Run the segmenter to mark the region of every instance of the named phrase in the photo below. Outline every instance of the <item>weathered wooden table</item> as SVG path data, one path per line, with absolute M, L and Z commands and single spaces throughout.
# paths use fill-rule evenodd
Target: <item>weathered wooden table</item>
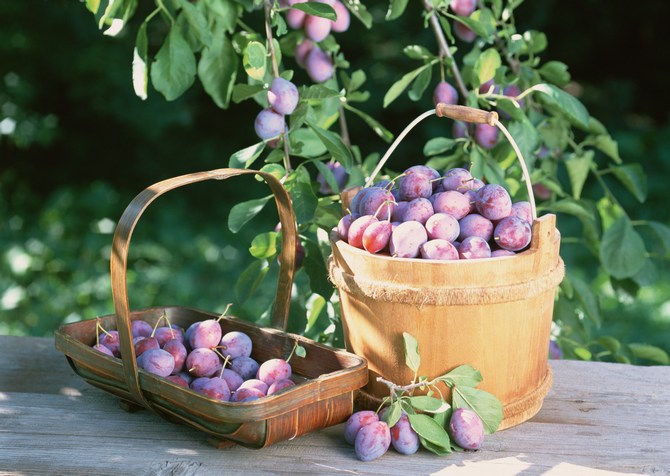
M 115 397 L 89 385 L 71 371 L 64 356 L 54 348 L 54 339 L 0 336 L 0 474 L 126 475 L 291 474 L 377 474 L 384 475 L 447 474 L 541 475 L 670 474 L 670 367 L 639 367 L 617 364 L 553 361 L 554 384 L 539 414 L 522 425 L 487 436 L 482 450 L 438 457 L 424 450 L 412 456 L 402 456 L 392 450 L 374 462 L 363 463 L 356 459 L 352 448 L 344 442 L 340 425 L 259 450 L 235 446 L 220 450 L 207 445 L 204 434 L 184 426 L 168 422 L 148 411 L 129 414 L 121 409 Z

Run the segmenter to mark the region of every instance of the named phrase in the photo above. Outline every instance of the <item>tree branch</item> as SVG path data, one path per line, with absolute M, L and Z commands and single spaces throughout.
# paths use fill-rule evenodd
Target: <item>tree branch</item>
M 453 76 L 457 86 L 463 98 L 467 97 L 468 91 L 464 83 L 459 69 L 450 52 L 447 41 L 442 30 L 435 12 L 430 0 L 423 0 L 424 9 L 430 14 L 429 22 L 436 38 L 440 52 L 440 57 L 445 57 L 449 59 L 450 67 Z

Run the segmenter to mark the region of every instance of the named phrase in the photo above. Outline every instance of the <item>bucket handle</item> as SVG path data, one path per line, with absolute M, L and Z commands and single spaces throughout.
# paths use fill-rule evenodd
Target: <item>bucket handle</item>
M 208 180 L 222 180 L 241 175 L 256 175 L 262 177 L 273 193 L 277 207 L 282 230 L 282 244 L 280 258 L 280 268 L 273 312 L 271 320 L 272 326 L 285 331 L 287 326 L 295 268 L 295 249 L 297 237 L 296 223 L 290 196 L 279 180 L 270 173 L 248 169 L 224 168 L 173 177 L 154 184 L 139 193 L 126 208 L 117 225 L 113 240 L 110 264 L 112 295 L 119 334 L 124 372 L 129 391 L 133 397 L 147 408 L 154 410 L 152 405 L 145 397 L 140 385 L 137 365 L 131 330 L 131 318 L 126 277 L 130 242 L 135 227 L 146 208 L 157 198 L 165 193 L 180 187 Z
M 499 122 L 497 112 L 493 111 L 487 111 L 466 106 L 438 103 L 435 109 L 428 110 L 420 115 L 411 122 L 398 136 L 381 159 L 372 173 L 365 183 L 364 187 L 369 187 L 395 149 L 408 133 L 420 122 L 426 118 L 435 115 L 465 122 L 479 124 L 485 124 L 498 127 L 503 133 L 512 146 L 515 152 L 521 166 L 528 194 L 532 218 L 537 219 L 537 213 L 535 200 L 529 173 L 525 161 L 519 148 L 516 142 L 505 126 Z

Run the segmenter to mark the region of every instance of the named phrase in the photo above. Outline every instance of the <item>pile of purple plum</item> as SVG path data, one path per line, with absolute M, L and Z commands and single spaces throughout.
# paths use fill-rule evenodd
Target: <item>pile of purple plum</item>
M 337 226 L 338 237 L 353 246 L 374 253 L 402 258 L 418 258 L 438 260 L 475 259 L 512 255 L 523 250 L 530 244 L 533 218 L 530 203 L 526 201 L 513 202 L 507 190 L 499 184 L 486 184 L 473 176 L 465 168 L 451 168 L 442 175 L 433 168 L 423 165 L 409 167 L 394 181 L 383 180 L 359 190 L 351 201 L 348 214 L 342 217 Z
M 386 411 L 389 407 L 385 407 L 379 414 L 371 410 L 360 410 L 352 414 L 344 426 L 344 437 L 346 442 L 353 445 L 357 458 L 363 461 L 371 461 L 380 457 L 392 447 L 400 454 L 409 455 L 416 453 L 420 447 L 421 439 L 419 435 L 412 427 L 408 415 L 403 411 L 399 419 L 390 427 L 386 420 Z M 446 428 L 453 444 L 465 450 L 476 450 L 480 448 L 483 442 L 484 434 L 483 422 L 473 410 L 466 408 L 457 408 L 453 410 Z
M 273 358 L 260 363 L 251 357 L 253 344 L 249 336 L 241 331 L 231 331 L 224 333 L 218 319 L 214 318 L 195 322 L 185 330 L 177 325 L 158 326 L 160 319 L 154 327 L 144 320 L 132 320 L 131 329 L 138 366 L 150 373 L 166 378 L 179 385 L 216 400 L 235 402 L 247 402 L 276 393 L 296 383 L 291 379 L 292 369 L 287 359 Z M 118 331 L 102 329 L 93 348 L 110 356 L 121 357 Z

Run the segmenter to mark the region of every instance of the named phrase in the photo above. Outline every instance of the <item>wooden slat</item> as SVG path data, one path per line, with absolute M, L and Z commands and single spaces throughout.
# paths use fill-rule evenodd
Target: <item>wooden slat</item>
M 204 435 L 193 429 L 165 421 L 147 411 L 128 413 L 121 409 L 116 398 L 85 383 L 70 370 L 63 355 L 54 349 L 52 339 L 0 336 L 0 474 L 57 474 L 80 475 L 119 474 L 157 475 L 260 474 L 453 474 L 540 475 L 670 474 L 670 367 L 637 367 L 628 365 L 564 361 L 552 362 L 554 384 L 538 415 L 524 424 L 486 437 L 482 450 L 439 457 L 423 450 L 412 456 L 403 456 L 391 451 L 371 463 L 362 463 L 355 458 L 353 448 L 344 442 L 340 425 L 257 450 L 234 446 L 219 450 L 207 444 Z

